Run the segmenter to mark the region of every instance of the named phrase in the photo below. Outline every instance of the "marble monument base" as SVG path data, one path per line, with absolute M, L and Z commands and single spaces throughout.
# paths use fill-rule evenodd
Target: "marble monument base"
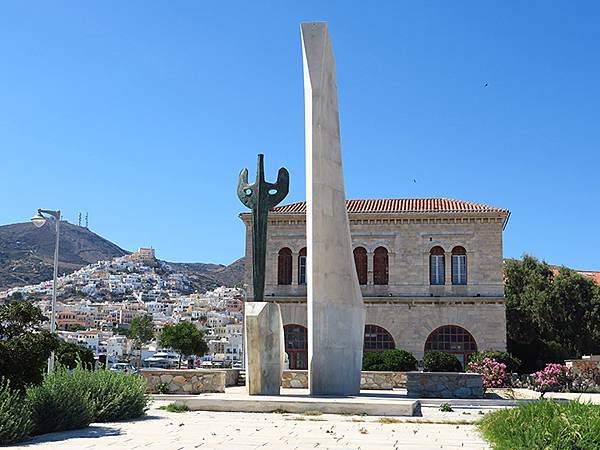
M 247 391 L 249 395 L 279 395 L 285 356 L 283 326 L 280 308 L 278 304 L 267 302 L 247 302 L 245 306 L 246 380 Z

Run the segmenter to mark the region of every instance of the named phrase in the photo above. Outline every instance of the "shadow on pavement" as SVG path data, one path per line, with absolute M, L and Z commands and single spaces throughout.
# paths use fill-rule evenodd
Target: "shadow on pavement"
M 33 437 L 33 438 L 18 444 L 24 447 L 41 443 L 62 441 L 77 438 L 98 438 L 110 436 L 118 436 L 122 434 L 119 428 L 98 425 L 90 426 L 89 427 L 75 430 L 64 431 L 46 434 Z

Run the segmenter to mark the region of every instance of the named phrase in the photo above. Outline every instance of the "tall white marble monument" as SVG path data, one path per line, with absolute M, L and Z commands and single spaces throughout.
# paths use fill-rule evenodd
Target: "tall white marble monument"
M 301 28 L 303 51 L 305 110 L 307 229 L 307 297 L 308 331 L 309 383 L 310 395 L 357 395 L 360 390 L 365 311 L 354 263 L 347 211 L 343 177 L 335 64 L 332 47 L 326 23 L 302 23 Z

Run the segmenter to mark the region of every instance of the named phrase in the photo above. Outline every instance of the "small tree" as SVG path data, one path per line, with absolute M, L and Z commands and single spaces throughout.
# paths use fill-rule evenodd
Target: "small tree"
M 140 353 L 139 360 L 139 365 L 141 368 L 141 352 L 143 344 L 149 341 L 153 338 L 155 333 L 154 326 L 151 316 L 141 316 L 135 318 L 132 320 L 129 332 L 129 337 L 134 340 L 135 345 L 139 349 Z
M 170 348 L 180 353 L 179 364 L 179 368 L 181 368 L 182 355 L 203 355 L 208 351 L 208 347 L 205 341 L 203 332 L 190 322 L 182 322 L 175 325 L 165 325 L 160 336 L 160 343 L 163 347 Z
M 43 324 L 47 319 L 38 307 L 29 302 L 16 302 L 0 306 L 0 376 L 10 380 L 12 388 L 21 389 L 33 384 L 38 384 L 42 381 L 48 358 L 52 351 L 56 350 L 60 342 L 56 335 L 41 329 Z
M 69 369 L 74 369 L 79 364 L 86 369 L 93 369 L 95 363 L 94 354 L 91 350 L 76 343 L 61 341 L 58 346 L 55 355 L 58 363 Z
M 14 302 L 0 306 L 0 338 L 9 339 L 19 337 L 29 332 L 40 330 L 43 322 L 49 320 L 42 313 L 39 307 L 30 302 Z

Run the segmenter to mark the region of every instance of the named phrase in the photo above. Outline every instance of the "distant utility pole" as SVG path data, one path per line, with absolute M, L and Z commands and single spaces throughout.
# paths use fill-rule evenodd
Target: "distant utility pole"
M 78 226 L 81 227 L 82 225 L 82 214 L 83 213 L 79 212 L 78 221 Z
M 88 219 L 88 214 L 86 211 L 85 222 L 85 228 L 87 229 L 89 228 L 88 224 L 89 226 Z

